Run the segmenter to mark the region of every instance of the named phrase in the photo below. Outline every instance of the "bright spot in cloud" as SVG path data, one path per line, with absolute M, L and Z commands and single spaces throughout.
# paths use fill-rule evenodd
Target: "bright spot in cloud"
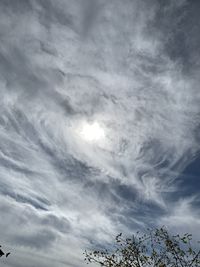
M 105 136 L 105 134 L 104 129 L 98 124 L 100 123 L 95 122 L 91 124 L 87 123 L 84 123 L 83 125 L 80 133 L 81 137 L 87 141 L 94 142 L 94 141 L 98 141 L 102 140 Z

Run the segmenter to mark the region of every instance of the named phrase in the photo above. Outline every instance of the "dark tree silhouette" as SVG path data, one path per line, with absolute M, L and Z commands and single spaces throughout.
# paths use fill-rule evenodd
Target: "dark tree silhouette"
M 147 229 L 146 233 L 142 235 L 139 231 L 131 238 L 123 238 L 122 232 L 116 236 L 116 241 L 112 248 L 113 249 L 97 250 L 91 252 L 85 251 L 85 262 L 90 263 L 95 262 L 103 267 L 173 267 L 200 267 L 200 251 L 198 247 L 198 241 L 194 249 L 191 244 L 192 235 L 187 233 L 182 236 L 178 235 L 170 235 L 166 228 L 162 226 L 162 228 L 153 230 Z
M 6 253 L 1 249 L 2 246 L 0 244 L 0 257 L 4 256 L 5 255 L 6 259 L 11 253 L 10 252 Z
M 6 253 L 6 259 L 11 253 L 12 252 L 7 252 L 9 253 Z
M 0 257 L 2 257 L 5 253 L 0 249 Z

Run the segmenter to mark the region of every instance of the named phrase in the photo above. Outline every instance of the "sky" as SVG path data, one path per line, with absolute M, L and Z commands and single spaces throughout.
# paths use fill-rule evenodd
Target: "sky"
M 200 67 L 200 22 L 199 18 L 200 0 L 17 0 L 0 0 L 0 217 L 0 242 L 4 249 L 11 252 L 9 258 L 0 258 L 2 267 L 85 267 L 83 250 L 109 244 L 119 232 L 130 235 L 139 230 L 143 231 L 148 227 L 158 227 L 164 225 L 171 231 L 181 233 L 189 232 L 193 234 L 195 239 L 200 239 L 200 153 L 200 77 L 199 73 Z

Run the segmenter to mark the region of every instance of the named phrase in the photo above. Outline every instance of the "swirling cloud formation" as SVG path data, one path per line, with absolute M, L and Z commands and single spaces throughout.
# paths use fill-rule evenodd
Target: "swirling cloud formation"
M 0 174 L 0 235 L 2 244 L 13 251 L 14 255 L 9 257 L 2 266 L 28 267 L 33 266 L 75 266 L 84 266 L 82 252 L 86 248 L 108 242 L 119 232 L 131 233 L 138 229 L 165 224 L 172 229 L 191 232 L 198 236 L 197 230 L 200 226 L 198 178 L 198 154 L 200 147 L 199 123 L 200 119 L 199 63 L 199 17 L 200 5 L 199 1 L 123 0 L 0 0 Z

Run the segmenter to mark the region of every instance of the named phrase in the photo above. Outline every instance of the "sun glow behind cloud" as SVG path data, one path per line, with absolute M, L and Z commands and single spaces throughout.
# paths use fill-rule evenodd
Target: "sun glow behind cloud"
M 105 137 L 105 133 L 104 129 L 100 126 L 98 122 L 94 122 L 92 123 L 83 123 L 80 133 L 81 137 L 85 140 L 91 142 L 97 142 L 103 140 Z

